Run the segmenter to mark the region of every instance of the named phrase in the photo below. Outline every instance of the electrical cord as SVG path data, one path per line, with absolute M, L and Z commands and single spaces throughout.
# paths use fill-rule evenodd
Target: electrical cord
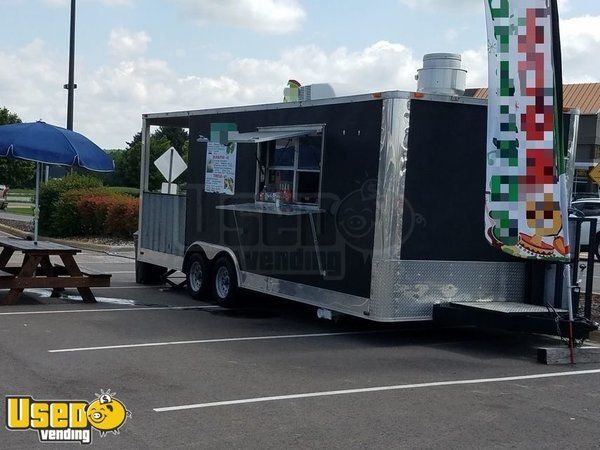
M 560 325 L 561 317 L 553 306 L 547 302 L 546 301 L 545 305 L 548 310 L 549 315 L 553 317 L 556 327 L 557 332 L 557 336 L 560 338 L 561 342 L 568 344 L 568 341 L 563 337 L 562 332 L 560 328 Z
M 549 315 L 553 316 L 556 326 L 557 334 L 560 339 L 564 343 L 568 345 L 569 341 L 562 334 L 560 327 L 560 321 L 569 321 L 568 315 L 558 313 L 554 307 L 550 304 L 546 302 L 545 306 L 548 310 Z M 598 326 L 594 322 L 584 317 L 576 316 L 573 321 L 573 323 L 581 324 L 585 326 L 591 327 Z M 579 339 L 580 340 L 575 339 L 575 347 L 581 347 L 585 344 L 586 340 L 585 338 Z

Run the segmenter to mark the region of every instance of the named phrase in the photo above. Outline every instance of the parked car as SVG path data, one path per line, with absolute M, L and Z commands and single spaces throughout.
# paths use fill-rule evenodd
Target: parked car
M 0 210 L 5 210 L 8 205 L 8 197 L 9 187 L 5 185 L 0 185 Z
M 600 198 L 587 198 L 574 201 L 570 207 L 575 211 L 570 217 L 582 216 L 586 218 L 593 218 L 598 219 L 598 224 L 596 238 L 596 245 L 594 249 L 589 249 L 590 231 L 590 223 L 585 221 L 582 225 L 581 234 L 581 245 L 589 251 L 594 251 L 596 257 L 600 262 Z

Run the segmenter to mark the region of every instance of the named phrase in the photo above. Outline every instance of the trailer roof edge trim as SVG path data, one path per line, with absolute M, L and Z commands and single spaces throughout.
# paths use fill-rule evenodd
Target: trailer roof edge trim
M 270 110 L 291 109 L 302 107 L 321 106 L 337 104 L 355 103 L 369 101 L 378 101 L 390 99 L 410 99 L 479 105 L 487 105 L 487 100 L 470 97 L 420 93 L 405 91 L 389 91 L 383 92 L 365 94 L 301 102 L 277 103 L 217 108 L 144 114 L 142 116 L 148 125 L 153 125 L 151 120 L 157 120 L 171 118 L 183 118 L 207 115 Z

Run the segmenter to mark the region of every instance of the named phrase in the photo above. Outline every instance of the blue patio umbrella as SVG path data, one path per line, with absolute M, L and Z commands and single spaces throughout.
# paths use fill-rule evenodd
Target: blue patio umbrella
M 36 204 L 34 218 L 34 238 L 37 242 L 38 234 L 40 171 L 40 165 L 44 164 L 84 168 L 88 170 L 99 172 L 112 172 L 114 168 L 114 162 L 103 150 L 83 135 L 63 128 L 51 125 L 40 121 L 33 123 L 23 123 L 0 126 L 0 157 L 5 157 L 36 162 Z

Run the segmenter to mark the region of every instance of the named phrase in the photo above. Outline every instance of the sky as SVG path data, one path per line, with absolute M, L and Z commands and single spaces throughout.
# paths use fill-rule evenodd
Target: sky
M 463 54 L 463 65 L 468 71 L 467 84 L 471 87 L 487 86 L 487 63 L 484 0 L 96 0 L 77 0 L 76 90 L 74 127 L 104 148 L 123 148 L 141 128 L 141 114 L 147 113 L 276 102 L 281 101 L 286 80 L 293 78 L 304 84 L 330 82 L 340 95 L 389 90 L 416 90 L 415 76 L 425 53 L 454 52 Z M 42 120 L 59 125 L 66 124 L 66 84 L 68 69 L 69 0 L 0 0 L 0 104 L 19 114 L 24 121 Z M 560 0 L 565 83 L 600 81 L 600 0 Z

